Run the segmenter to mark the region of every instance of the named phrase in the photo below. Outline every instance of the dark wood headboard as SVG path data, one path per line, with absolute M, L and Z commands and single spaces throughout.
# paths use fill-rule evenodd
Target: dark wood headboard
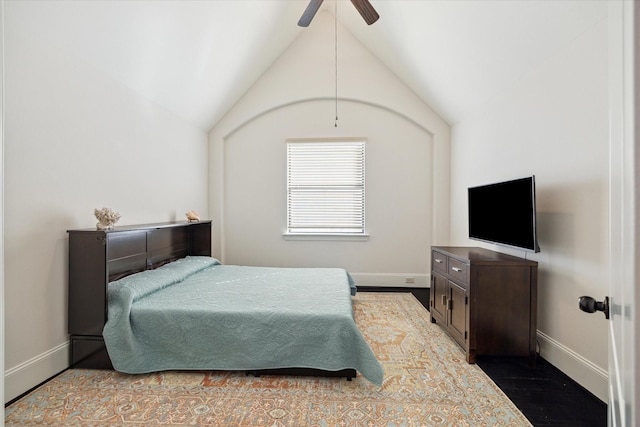
M 81 366 L 77 364 L 95 353 L 97 346 L 103 349 L 102 331 L 107 318 L 107 287 L 110 282 L 141 271 L 153 269 L 172 261 L 190 255 L 211 256 L 211 221 L 162 223 L 117 227 L 112 230 L 83 229 L 79 230 L 69 230 L 69 284 L 68 331 L 71 336 L 72 347 L 71 366 Z
M 197 224 L 193 223 L 186 225 L 153 225 L 148 228 L 137 228 L 118 230 L 114 232 L 110 231 L 105 236 L 107 243 L 108 282 L 110 282 L 140 271 L 154 269 L 167 263 L 191 255 L 211 255 L 211 247 L 210 232 L 211 221 Z

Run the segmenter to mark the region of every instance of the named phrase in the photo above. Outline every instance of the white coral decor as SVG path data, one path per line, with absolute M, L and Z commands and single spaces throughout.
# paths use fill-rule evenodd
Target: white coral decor
M 112 229 L 121 217 L 119 213 L 108 208 L 104 207 L 101 209 L 94 209 L 94 214 L 98 221 L 96 225 L 98 230 L 103 230 Z

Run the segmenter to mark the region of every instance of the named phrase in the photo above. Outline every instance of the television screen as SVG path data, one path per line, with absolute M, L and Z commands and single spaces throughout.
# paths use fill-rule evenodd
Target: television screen
M 469 238 L 486 242 L 539 252 L 536 231 L 535 176 L 487 185 L 468 188 Z

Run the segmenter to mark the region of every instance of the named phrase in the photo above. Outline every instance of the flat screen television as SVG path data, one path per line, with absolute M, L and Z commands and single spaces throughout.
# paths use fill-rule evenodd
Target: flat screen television
M 540 252 L 537 240 L 536 221 L 535 176 L 468 188 L 469 238 L 472 239 L 534 252 Z

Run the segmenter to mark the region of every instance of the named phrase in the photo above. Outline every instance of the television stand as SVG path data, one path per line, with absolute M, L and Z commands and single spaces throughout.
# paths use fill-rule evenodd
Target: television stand
M 537 262 L 508 255 L 477 247 L 453 247 L 433 246 L 431 254 L 431 277 L 430 306 L 431 322 L 439 324 L 465 351 L 467 363 L 474 363 L 478 355 L 498 355 L 527 356 L 534 367 L 536 357 L 537 277 Z

